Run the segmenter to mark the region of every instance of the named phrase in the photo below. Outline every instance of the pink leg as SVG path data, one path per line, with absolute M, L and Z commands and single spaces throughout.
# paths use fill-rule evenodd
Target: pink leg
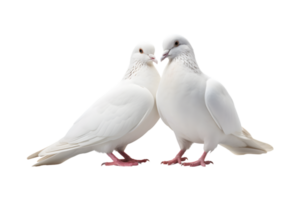
M 207 154 L 207 152 L 204 152 L 202 156 L 201 155 L 200 159 L 194 162 L 184 163 L 181 165 L 186 166 L 192 166 L 190 167 L 200 166 L 200 165 L 204 167 L 207 165 L 212 163 L 213 165 L 213 162 L 211 161 L 205 161 L 205 158 Z
M 121 158 L 113 153 L 111 153 L 107 155 L 104 155 L 111 161 L 107 161 L 100 163 L 99 167 L 113 167 L 111 166 L 120 167 L 137 167 L 141 165 L 143 163 L 147 163 L 152 162 L 151 159 L 146 158 L 140 159 L 133 158 L 129 153 L 125 152 L 118 152 L 119 155 L 123 157 Z
M 117 155 L 121 156 L 121 160 L 125 162 L 132 162 L 147 163 L 152 163 L 152 160 L 149 158 L 145 158 L 137 159 L 131 156 L 128 152 L 122 151 L 117 153 L 119 154 Z
M 188 159 L 185 157 L 182 158 L 182 156 L 185 152 L 185 150 L 181 150 L 176 156 L 175 158 L 169 161 L 165 161 L 161 162 L 161 164 L 165 164 L 170 165 L 178 163 L 181 164 L 181 161 L 184 161 Z
M 99 167 L 113 167 L 111 166 L 120 167 L 136 167 L 140 166 L 140 164 L 136 162 L 137 163 L 130 162 L 126 162 L 122 161 L 120 157 L 113 153 L 109 153 L 111 154 L 105 155 L 110 161 L 105 161 L 99 164 Z

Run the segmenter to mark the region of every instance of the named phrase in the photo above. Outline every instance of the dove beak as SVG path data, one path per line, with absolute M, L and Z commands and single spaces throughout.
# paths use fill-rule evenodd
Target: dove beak
M 158 61 L 156 60 L 154 55 L 153 54 L 149 54 L 150 60 L 156 63 L 157 65 L 158 63 Z
M 171 50 L 165 50 L 161 58 L 161 62 L 166 58 L 169 56 L 169 51 Z

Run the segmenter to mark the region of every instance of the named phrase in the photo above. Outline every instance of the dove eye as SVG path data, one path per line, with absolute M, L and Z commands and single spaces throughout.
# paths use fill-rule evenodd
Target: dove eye
M 178 46 L 179 44 L 179 42 L 177 40 L 175 43 L 175 46 Z
M 139 49 L 139 51 L 142 55 L 143 54 L 143 50 L 141 49 Z

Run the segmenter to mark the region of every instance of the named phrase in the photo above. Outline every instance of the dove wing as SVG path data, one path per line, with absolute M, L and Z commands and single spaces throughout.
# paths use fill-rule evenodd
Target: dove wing
M 209 79 L 206 84 L 205 99 L 206 106 L 214 120 L 221 130 L 226 134 L 235 134 L 239 135 L 242 131 L 242 127 L 237 113 L 233 102 L 229 94 L 222 84 L 212 79 Z
M 127 84 L 118 87 L 107 95 L 100 99 L 81 116 L 74 124 L 68 132 L 65 137 L 60 140 L 54 147 L 50 148 L 42 154 L 49 155 L 84 147 L 102 143 L 120 138 L 135 129 L 151 111 L 154 105 L 154 99 L 150 92 L 145 88 L 132 84 Z

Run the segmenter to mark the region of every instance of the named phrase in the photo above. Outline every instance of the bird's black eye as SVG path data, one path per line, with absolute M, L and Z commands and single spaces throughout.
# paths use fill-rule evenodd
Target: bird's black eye
M 141 49 L 139 49 L 139 51 L 142 55 L 143 54 L 143 50 Z
M 178 46 L 179 44 L 179 42 L 177 40 L 175 43 L 175 46 Z

